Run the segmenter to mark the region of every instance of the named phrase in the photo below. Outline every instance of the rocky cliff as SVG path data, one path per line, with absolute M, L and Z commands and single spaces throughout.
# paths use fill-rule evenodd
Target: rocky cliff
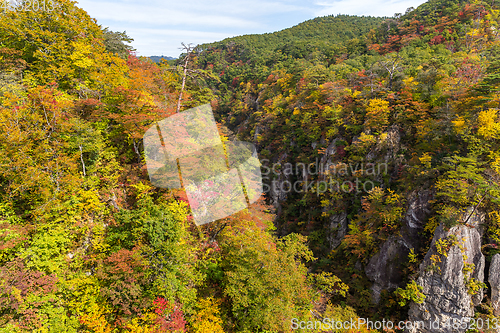
M 482 224 L 484 220 L 484 214 L 474 213 L 470 219 L 467 225 L 459 224 L 448 229 L 442 224 L 436 230 L 430 248 L 421 264 L 417 281 L 418 285 L 422 286 L 425 299 L 422 304 L 412 303 L 409 312 L 409 321 L 421 321 L 425 322 L 425 328 L 413 329 L 408 332 L 451 332 L 455 333 L 466 332 L 470 318 L 474 317 L 474 307 L 480 304 L 484 295 L 483 287 L 485 264 L 485 258 L 481 251 Z

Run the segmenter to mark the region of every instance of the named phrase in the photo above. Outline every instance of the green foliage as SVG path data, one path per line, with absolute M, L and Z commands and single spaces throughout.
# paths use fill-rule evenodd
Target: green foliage
M 414 302 L 418 304 L 423 303 L 426 296 L 422 293 L 423 287 L 419 285 L 413 280 L 404 288 L 406 289 L 398 288 L 395 293 L 401 299 L 399 302 L 400 306 L 405 306 L 409 302 Z
M 324 293 L 333 295 L 334 294 L 338 294 L 345 297 L 349 289 L 348 285 L 344 284 L 338 277 L 329 272 L 323 272 L 310 276 L 310 277 L 317 288 L 324 292 Z
M 312 253 L 307 248 L 304 237 L 292 233 L 282 239 L 277 240 L 251 223 L 243 221 L 240 225 L 228 227 L 224 230 L 220 243 L 223 257 L 221 264 L 225 272 L 224 285 L 224 294 L 231 299 L 231 309 L 233 314 L 238 320 L 238 329 L 244 332 L 260 329 L 275 330 L 284 330 L 289 328 L 291 318 L 305 318 L 310 308 L 311 289 L 306 285 L 306 277 L 307 269 L 301 260 L 308 261 L 312 259 Z
M 351 253 L 359 259 L 365 261 L 369 258 L 368 254 L 375 252 L 380 241 L 385 240 L 388 234 L 399 227 L 403 212 L 402 204 L 404 203 L 403 197 L 390 189 L 386 195 L 381 188 L 377 187 L 370 191 L 362 205 L 364 210 L 356 218 L 351 221 L 349 234 L 345 236 L 342 242 L 342 247 L 350 249 Z
M 473 213 L 467 208 L 473 206 L 475 211 L 481 204 L 488 202 L 497 203 L 500 197 L 500 192 L 498 186 L 493 182 L 491 178 L 482 176 L 484 169 L 479 167 L 476 157 L 460 157 L 456 155 L 445 159 L 443 166 L 445 173 L 438 180 L 436 184 L 437 192 L 437 196 L 443 204 L 438 211 L 441 216 L 441 220 L 449 227 L 459 223 L 467 223 Z
M 406 287 L 405 289 L 399 288 L 395 291 L 396 295 L 400 298 L 399 305 L 401 306 L 405 306 L 407 302 L 414 302 L 418 304 L 423 303 L 425 299 L 425 294 L 422 293 L 423 287 L 418 285 L 413 279 Z
M 107 27 L 103 29 L 104 44 L 108 52 L 113 53 L 126 60 L 131 52 L 136 50 L 134 48 L 127 44 L 132 42 L 134 40 L 127 35 L 125 31 L 123 32 L 114 32 L 110 30 Z

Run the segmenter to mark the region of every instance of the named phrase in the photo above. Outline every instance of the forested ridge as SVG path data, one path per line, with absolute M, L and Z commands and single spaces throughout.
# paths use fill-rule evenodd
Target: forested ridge
M 73 1 L 61 0 L 54 11 L 10 10 L 3 1 L 0 32 L 0 332 L 295 332 L 292 321 L 356 321 L 358 317 L 394 321 L 469 317 L 494 322 L 500 314 L 500 123 L 498 119 L 500 76 L 499 8 L 495 2 L 434 0 L 389 18 L 340 15 L 316 18 L 279 32 L 236 37 L 198 46 L 174 60 L 156 62 L 134 54 L 128 35 L 102 27 Z M 148 177 L 142 140 L 145 131 L 154 123 L 175 114 L 184 79 L 181 110 L 210 102 L 223 141 L 236 139 L 254 143 L 261 161 L 265 193 L 257 203 L 227 218 L 201 226 L 194 224 L 185 191 L 155 188 Z M 317 332 L 370 332 L 367 327 L 336 329 L 325 327 Z

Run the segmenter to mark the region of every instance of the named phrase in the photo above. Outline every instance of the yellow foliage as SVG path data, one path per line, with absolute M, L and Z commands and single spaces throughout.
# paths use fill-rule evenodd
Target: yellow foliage
M 196 315 L 193 321 L 192 325 L 195 333 L 224 333 L 222 325 L 223 324 L 222 320 L 219 316 L 220 312 L 219 308 L 220 300 L 215 300 L 210 297 L 205 299 L 201 299 L 199 305 L 200 309 Z
M 93 304 L 87 313 L 80 316 L 80 322 L 88 328 L 82 332 L 89 333 L 112 333 L 112 329 L 104 317 L 104 313 L 103 309 L 98 306 L 97 304 Z
M 348 93 L 348 96 L 350 96 L 354 98 L 355 98 L 359 95 L 362 93 L 360 91 L 356 91 L 355 89 L 354 93 L 351 89 L 347 88 L 345 88 L 344 91 Z
M 84 277 L 75 278 L 67 281 L 73 290 L 72 295 L 73 297 L 67 300 L 67 305 L 78 315 L 82 313 L 84 318 L 93 318 L 105 314 L 105 309 L 98 306 L 97 301 L 100 295 L 100 288 L 97 280 L 92 276 L 82 276 Z
M 358 153 L 362 155 L 364 154 L 376 143 L 377 139 L 372 135 L 367 134 L 363 132 L 355 143 L 353 147 L 354 150 Z
M 291 74 L 284 74 L 282 77 L 277 80 L 277 83 L 284 89 L 288 88 L 291 84 L 293 81 L 293 75 Z
M 500 214 L 498 211 L 494 211 L 488 214 L 491 220 L 491 222 L 488 228 L 488 231 L 491 238 L 496 242 L 500 242 Z
M 92 190 L 78 189 L 78 196 L 79 202 L 76 204 L 78 211 L 83 211 L 94 212 L 99 211 L 106 205 L 100 201 L 99 195 L 97 191 Z
M 372 135 L 368 135 L 363 132 L 360 136 L 359 139 L 363 144 L 370 144 L 370 145 L 376 142 L 376 140 L 374 136 Z
M 388 134 L 387 133 L 383 133 L 379 136 L 378 141 L 381 143 L 385 143 L 388 137 Z
M 154 313 L 150 312 L 149 312 L 139 318 L 135 318 L 130 321 L 126 326 L 124 332 L 127 333 L 153 333 L 158 332 L 157 328 L 153 325 L 149 325 L 146 323 L 150 322 L 154 322 L 156 317 Z
M 149 193 L 153 188 L 153 187 L 140 181 L 139 183 L 135 184 L 131 184 L 131 188 L 132 187 L 136 190 L 137 196 L 139 199 L 144 197 L 148 195 Z
M 130 84 L 127 74 L 129 70 L 126 64 L 126 61 L 108 52 L 95 54 L 97 64 L 107 64 L 104 66 L 100 65 L 98 71 L 90 71 L 89 77 L 94 84 L 90 88 L 102 90 L 105 94 L 109 93 L 118 86 L 128 89 Z
M 492 162 L 491 165 L 492 168 L 495 172 L 500 173 L 500 156 L 496 156 Z
M 431 217 L 425 227 L 424 226 L 424 231 L 426 231 L 432 234 L 434 234 L 434 233 L 436 229 L 439 225 L 440 223 L 438 219 L 434 216 L 432 217 Z
M 167 204 L 167 206 L 168 210 L 172 213 L 175 219 L 179 221 L 185 221 L 187 217 L 190 212 L 188 207 L 186 203 L 183 201 L 172 201 Z
M 465 119 L 464 121 L 463 117 L 458 117 L 456 120 L 452 121 L 455 130 L 457 134 L 463 134 L 465 130 L 466 124 Z
M 414 78 L 410 76 L 411 77 L 409 77 L 405 79 L 403 79 L 403 81 L 405 85 L 405 86 L 410 87 L 417 86 L 418 84 L 418 82 L 414 81 Z
M 366 117 L 365 126 L 369 128 L 376 129 L 383 129 L 388 124 L 389 110 L 389 102 L 381 99 L 371 99 L 366 109 L 367 113 L 366 112 Z
M 431 167 L 431 163 L 432 157 L 429 153 L 425 152 L 419 159 L 421 163 L 425 168 L 430 169 Z
M 500 123 L 497 122 L 497 110 L 491 108 L 480 112 L 478 118 L 478 134 L 482 136 L 487 139 L 492 139 L 490 138 L 496 139 L 500 137 Z
M 90 56 L 92 52 L 92 45 L 88 41 L 82 40 L 78 40 L 73 42 L 72 40 L 71 45 L 74 50 L 70 57 L 70 58 L 75 66 L 81 68 L 85 69 L 91 67 L 94 63 Z

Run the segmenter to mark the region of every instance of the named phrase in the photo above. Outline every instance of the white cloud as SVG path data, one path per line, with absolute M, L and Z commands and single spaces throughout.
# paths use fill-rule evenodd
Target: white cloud
M 207 43 L 223 39 L 231 36 L 226 33 L 222 33 L 205 31 L 166 29 L 138 28 L 131 28 L 127 29 L 116 29 L 121 31 L 126 30 L 128 35 L 134 38 L 133 47 L 138 50 L 138 55 L 148 56 L 151 55 L 165 55 L 177 57 L 181 52 L 180 48 L 182 42 L 186 43 L 200 44 Z
M 179 3 L 168 5 L 184 10 L 188 8 L 192 11 L 199 11 L 203 13 L 212 12 L 223 13 L 227 15 L 238 15 L 251 16 L 253 17 L 298 11 L 302 11 L 308 8 L 307 6 L 295 4 L 289 4 L 283 1 L 251 0 L 224 0 L 213 2 L 190 0 L 186 0 L 179 5 Z
M 170 29 L 163 29 L 141 28 L 135 28 L 130 30 L 140 34 L 151 35 L 179 36 L 184 37 L 192 37 L 215 38 L 226 38 L 227 33 L 223 33 L 203 31 L 186 30 Z
M 112 2 L 98 2 L 83 0 L 79 2 L 79 6 L 88 11 L 90 15 L 94 17 L 98 20 L 108 20 L 120 22 L 138 23 L 146 25 L 193 26 L 226 27 L 254 28 L 259 26 L 258 22 L 228 15 L 222 15 L 215 12 L 209 12 L 201 13 L 198 11 L 180 10 L 173 7 L 161 6 L 156 6 L 153 4 L 116 3 Z
M 392 16 L 396 13 L 404 13 L 408 7 L 416 7 L 426 1 L 424 0 L 394 0 L 390 1 L 382 0 L 369 1 L 361 0 L 338 0 L 340 1 L 318 2 L 315 3 L 319 8 L 314 12 L 315 16 L 324 16 L 334 14 L 347 14 L 354 15 L 377 16 Z
M 121 22 L 139 23 L 150 25 L 171 25 L 186 26 L 223 27 L 254 29 L 263 27 L 260 17 L 264 16 L 309 10 L 307 7 L 279 2 L 271 2 L 263 0 L 252 1 L 248 0 L 225 0 L 214 3 L 209 3 L 205 1 L 190 0 L 182 1 L 169 1 L 165 2 L 153 1 L 142 3 L 131 1 L 107 1 L 79 0 L 78 5 L 88 11 L 90 15 L 100 20 L 111 20 Z

